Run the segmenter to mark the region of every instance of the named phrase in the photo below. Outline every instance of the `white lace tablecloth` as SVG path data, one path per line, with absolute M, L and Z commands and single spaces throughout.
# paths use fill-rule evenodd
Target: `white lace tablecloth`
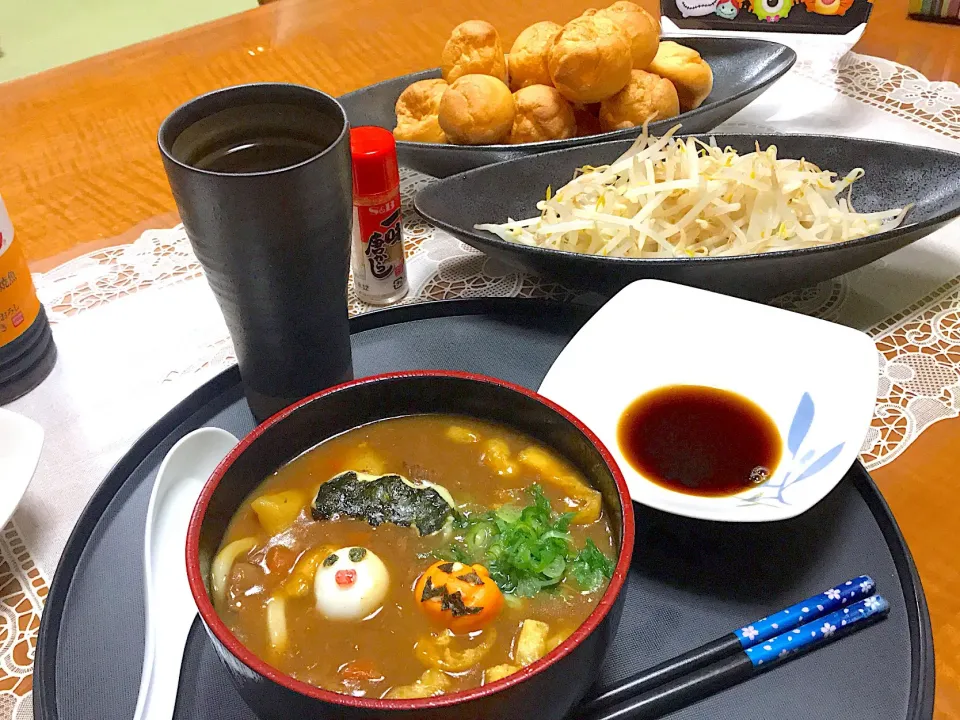
M 48 435 L 37 475 L 14 518 L 0 534 L 0 720 L 31 718 L 31 669 L 41 606 L 64 543 L 84 504 L 105 474 L 138 436 L 177 401 L 235 361 L 225 325 L 181 227 L 148 231 L 132 245 L 99 250 L 34 278 L 50 315 L 61 358 L 48 381 L 10 407 L 40 423 Z M 960 415 L 960 226 L 956 224 L 861 270 L 777 300 L 778 305 L 863 329 L 874 337 L 882 354 L 882 377 L 874 423 L 861 455 L 870 469 L 892 461 L 926 428 L 938 420 Z M 782 81 L 717 131 L 830 133 L 882 139 L 960 150 L 960 88 L 953 83 L 930 82 L 912 69 L 885 60 L 849 53 L 834 67 L 820 58 L 803 59 Z M 402 182 L 411 286 L 410 302 L 477 296 L 537 296 L 591 303 L 598 298 L 575 294 L 554 283 L 523 274 L 487 258 L 415 216 L 410 201 L 417 188 L 434 180 L 406 171 Z M 351 295 L 351 312 L 368 310 Z

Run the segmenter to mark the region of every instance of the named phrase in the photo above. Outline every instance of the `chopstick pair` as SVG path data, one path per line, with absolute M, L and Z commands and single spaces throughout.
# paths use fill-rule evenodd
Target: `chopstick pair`
M 870 576 L 862 575 L 753 623 L 633 676 L 580 706 L 574 716 L 579 720 L 620 720 L 655 717 L 694 702 L 745 680 L 806 652 L 885 617 L 890 606 L 882 596 L 874 594 L 876 584 Z

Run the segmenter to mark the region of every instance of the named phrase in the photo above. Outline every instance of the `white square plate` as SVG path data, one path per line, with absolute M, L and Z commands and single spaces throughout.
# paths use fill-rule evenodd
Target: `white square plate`
M 590 319 L 556 359 L 538 392 L 572 412 L 598 435 L 618 462 L 635 501 L 674 514 L 709 520 L 747 522 L 782 520 L 801 514 L 828 495 L 855 461 L 872 419 L 877 390 L 879 359 L 873 340 L 858 330 L 776 308 L 657 280 L 642 280 L 625 287 Z M 626 460 L 617 443 L 617 427 L 621 414 L 635 398 L 655 388 L 677 384 L 704 385 L 732 391 L 752 400 L 767 412 L 779 430 L 784 445 L 781 462 L 765 483 L 728 497 L 701 497 L 676 492 L 643 478 Z

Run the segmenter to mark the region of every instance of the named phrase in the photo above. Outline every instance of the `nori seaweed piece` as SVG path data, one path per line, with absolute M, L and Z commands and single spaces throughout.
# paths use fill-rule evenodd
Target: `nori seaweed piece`
M 478 586 L 482 586 L 484 583 L 476 571 L 471 571 L 465 574 L 456 577 L 460 580 L 466 582 L 472 585 Z
M 436 597 L 443 597 L 447 592 L 445 584 L 439 587 L 433 586 L 431 578 L 428 577 L 425 582 L 421 598 L 421 602 L 425 602 Z
M 441 611 L 450 610 L 453 618 L 476 614 L 482 611 L 482 607 L 466 606 L 460 591 L 450 593 L 446 584 L 439 586 L 434 586 L 431 577 L 426 578 L 420 601 L 425 602 L 437 597 L 441 597 Z M 476 573 L 472 574 L 480 580 Z M 453 563 L 447 563 L 452 567 Z M 439 569 L 443 570 L 443 565 Z
M 433 487 L 412 487 L 396 474 L 384 475 L 372 480 L 361 480 L 355 471 L 347 471 L 321 485 L 312 508 L 312 515 L 315 520 L 330 520 L 343 516 L 364 520 L 374 527 L 384 523 L 390 523 L 405 527 L 415 527 L 420 535 L 428 535 L 440 530 L 454 509 Z
M 355 563 L 359 562 L 363 560 L 367 553 L 367 549 L 360 547 L 353 547 L 349 549 L 348 555 L 350 560 Z
M 455 618 L 467 615 L 477 614 L 482 611 L 483 607 L 477 607 L 467 606 L 463 600 L 460 590 L 452 593 L 446 592 L 446 586 L 443 587 L 445 591 L 441 601 L 441 611 L 450 610 L 453 617 Z

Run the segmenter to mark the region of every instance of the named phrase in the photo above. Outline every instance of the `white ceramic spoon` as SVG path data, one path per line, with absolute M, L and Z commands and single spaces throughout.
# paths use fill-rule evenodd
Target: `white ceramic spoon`
M 175 444 L 161 464 L 148 505 L 144 549 L 145 607 L 145 643 L 142 676 L 134 720 L 170 720 L 173 716 L 185 643 L 197 611 L 187 580 L 184 554 L 187 528 L 192 511 L 204 484 L 220 462 L 239 441 L 228 432 L 217 428 L 201 428 L 187 435 Z

